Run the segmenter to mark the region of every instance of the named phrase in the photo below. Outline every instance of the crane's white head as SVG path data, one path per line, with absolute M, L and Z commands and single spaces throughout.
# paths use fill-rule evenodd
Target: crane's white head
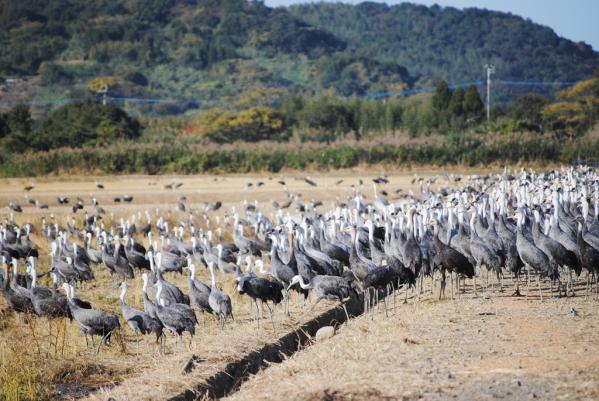
M 257 259 L 259 260 L 256 260 L 255 264 L 258 269 L 262 274 L 266 274 L 267 272 L 264 268 L 264 263 L 261 259 Z
M 65 282 L 66 283 L 63 283 L 61 287 L 65 292 L 67 299 L 70 300 L 72 299 L 72 297 L 69 284 Z
M 293 286 L 298 283 L 303 283 L 303 281 L 302 276 L 298 275 L 295 275 L 292 279 L 287 289 L 288 290 Z

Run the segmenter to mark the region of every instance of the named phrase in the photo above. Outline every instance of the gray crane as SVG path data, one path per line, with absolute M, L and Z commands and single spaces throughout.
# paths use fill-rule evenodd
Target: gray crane
M 157 343 L 162 338 L 163 332 L 163 327 L 160 321 L 155 319 L 147 313 L 133 308 L 126 303 L 125 297 L 128 287 L 127 283 L 123 282 L 120 284 L 121 292 L 119 297 L 122 315 L 130 328 L 138 335 L 155 334 Z M 137 354 L 139 354 L 139 341 L 137 341 Z
M 205 313 L 213 313 L 212 309 L 209 302 L 209 298 L 211 291 L 210 287 L 202 282 L 196 279 L 195 276 L 196 269 L 194 264 L 191 261 L 191 257 L 189 257 L 187 269 L 189 270 L 190 274 L 188 281 L 190 298 L 192 303 L 197 306 L 202 314 L 203 318 L 203 324 L 205 327 Z
M 37 286 L 37 275 L 35 267 L 35 259 L 32 257 L 28 257 L 28 270 L 32 279 L 30 291 L 30 297 L 35 313 L 39 316 L 44 316 L 48 318 L 70 317 L 67 298 L 64 295 L 57 291 L 57 282 L 58 278 L 56 272 L 50 272 L 53 280 L 53 289 Z
M 157 291 L 156 294 L 156 314 L 162 325 L 176 335 L 180 342 L 182 334 L 186 331 L 190 334 L 190 348 L 195 334 L 195 326 L 197 323 L 197 319 L 194 312 L 189 305 L 178 303 L 174 303 L 167 305 L 164 299 L 161 298 L 163 287 L 163 283 L 159 280 L 156 284 Z
M 215 267 L 213 262 L 209 262 L 209 267 L 211 274 L 211 291 L 209 297 L 209 304 L 213 311 L 213 313 L 219 317 L 221 330 L 224 328 L 225 321 L 230 316 L 233 320 L 232 306 L 230 297 L 219 289 L 216 284 Z
M 84 334 L 86 339 L 86 345 L 88 345 L 88 335 L 92 336 L 92 346 L 94 336 L 102 336 L 96 351 L 97 355 L 102 344 L 109 344 L 112 334 L 120 325 L 117 315 L 108 312 L 92 309 L 83 309 L 71 300 L 74 298 L 74 288 L 71 284 L 63 283 L 63 287 L 68 296 L 70 313 Z
M 353 293 L 357 296 L 355 289 L 351 285 L 349 281 L 344 277 L 319 275 L 312 278 L 309 283 L 305 283 L 303 278 L 300 274 L 293 277 L 288 289 L 295 284 L 299 283 L 301 287 L 306 290 L 313 290 L 316 292 L 317 298 L 311 309 L 312 311 L 318 303 L 323 299 L 339 301 L 345 312 L 347 318 L 349 321 L 349 316 L 344 301 Z

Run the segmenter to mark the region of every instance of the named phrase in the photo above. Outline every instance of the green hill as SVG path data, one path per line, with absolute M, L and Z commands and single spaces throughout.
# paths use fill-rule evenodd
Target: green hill
M 188 98 L 210 103 L 217 101 L 229 102 L 242 94 L 250 96 L 258 89 L 262 97 L 273 99 L 288 91 L 305 91 L 333 89 L 342 95 L 361 94 L 374 90 L 387 90 L 412 83 L 406 69 L 392 62 L 383 62 L 346 52 L 346 42 L 325 30 L 314 27 L 293 16 L 285 9 L 272 9 L 259 2 L 248 2 L 241 0 L 105 0 L 90 2 L 78 0 L 8 0 L 0 4 L 0 76 L 40 75 L 39 86 L 32 85 L 27 96 L 31 98 L 48 98 L 57 94 L 73 97 L 83 96 L 90 81 L 98 77 L 105 77 L 99 82 L 110 82 L 110 96 Z
M 149 101 L 141 110 L 167 114 L 180 112 L 192 107 L 220 106 L 238 108 L 275 102 L 291 93 L 317 93 L 330 90 L 341 96 L 400 90 L 420 85 L 428 86 L 439 77 L 451 82 L 479 80 L 483 64 L 493 62 L 501 78 L 551 81 L 577 80 L 590 76 L 594 66 L 599 65 L 599 55 L 588 46 L 560 38 L 550 29 L 512 15 L 473 9 L 464 10 L 403 4 L 398 6 L 370 3 L 351 5 L 322 3 L 272 9 L 257 1 L 233 0 L 1 0 L 0 8 L 0 77 L 29 77 L 25 82 L 0 89 L 0 108 L 20 100 L 52 103 L 57 98 L 80 99 L 108 84 L 109 96 L 154 99 L 194 99 L 191 103 L 176 102 L 155 104 Z
M 450 82 L 479 80 L 483 75 L 483 64 L 493 63 L 502 79 L 549 81 L 574 81 L 589 77 L 599 62 L 599 54 L 586 44 L 573 42 L 558 36 L 552 29 L 536 24 L 529 20 L 511 14 L 471 8 L 460 10 L 450 7 L 433 6 L 429 7 L 407 3 L 391 6 L 379 3 L 366 2 L 358 5 L 351 5 L 339 3 L 318 3 L 292 6 L 288 9 L 292 14 L 317 27 L 328 29 L 363 55 L 382 61 L 392 61 L 405 66 L 411 74 L 424 79 L 444 79 Z

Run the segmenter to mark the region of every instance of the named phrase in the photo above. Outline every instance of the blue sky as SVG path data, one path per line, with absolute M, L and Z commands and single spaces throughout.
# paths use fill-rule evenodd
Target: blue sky
M 424 0 L 413 0 L 409 2 L 428 5 L 437 4 L 444 6 L 452 6 L 458 8 L 471 7 L 486 8 L 492 10 L 508 12 L 528 18 L 537 23 L 551 27 L 559 35 L 575 41 L 583 41 L 593 46 L 594 50 L 599 50 L 599 24 L 597 20 L 599 16 L 599 0 L 481 0 L 477 1 L 469 0 L 438 0 L 434 1 Z M 270 6 L 278 6 L 309 2 L 307 1 L 285 0 L 266 0 L 265 3 Z M 387 4 L 398 4 L 403 1 L 387 0 Z M 346 0 L 346 3 L 359 3 L 362 1 Z

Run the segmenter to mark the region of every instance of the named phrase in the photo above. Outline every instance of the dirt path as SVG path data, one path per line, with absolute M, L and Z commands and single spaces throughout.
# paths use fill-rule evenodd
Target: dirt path
M 310 347 L 281 364 L 262 371 L 247 382 L 229 400 L 265 400 L 280 399 L 303 400 L 499 400 L 595 400 L 599 398 L 599 301 L 586 301 L 581 297 L 570 299 L 530 300 L 494 296 L 488 299 L 482 297 L 448 301 L 427 300 L 398 306 L 393 316 L 386 318 L 382 312 L 357 318 L 341 328 L 336 336 Z

